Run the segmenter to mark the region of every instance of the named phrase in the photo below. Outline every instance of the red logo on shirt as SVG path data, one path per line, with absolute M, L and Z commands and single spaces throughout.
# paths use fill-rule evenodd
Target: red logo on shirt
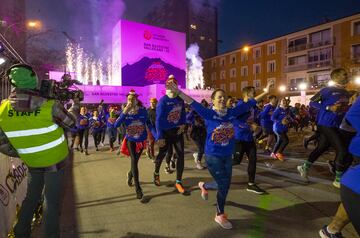
M 139 121 L 134 121 L 126 128 L 126 132 L 129 137 L 135 138 L 139 138 L 143 133 L 145 129 L 145 126 Z

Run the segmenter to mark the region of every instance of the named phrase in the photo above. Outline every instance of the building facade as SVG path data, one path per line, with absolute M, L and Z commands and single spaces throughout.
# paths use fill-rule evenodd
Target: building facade
M 26 30 L 25 22 L 26 18 L 26 9 L 25 0 L 2 0 L 0 10 L 0 32 L 2 35 L 11 45 L 24 60 L 25 58 L 26 48 L 25 46 Z M 0 58 L 2 58 L 0 66 L 0 100 L 8 97 L 10 90 L 10 86 L 8 81 L 3 77 L 6 70 L 10 65 L 13 60 L 5 58 L 6 52 L 1 52 L 2 50 L 0 48 Z M 0 42 L 4 44 L 2 38 L 0 38 Z
M 189 0 L 166 0 L 163 5 L 151 12 L 145 17 L 144 22 L 146 24 L 152 25 L 177 31 L 186 33 L 186 44 L 188 48 L 193 43 L 198 43 L 200 50 L 200 55 L 203 59 L 212 57 L 217 55 L 217 7 L 208 0 L 195 1 Z
M 296 96 L 300 96 L 301 92 L 300 84 L 304 83 L 307 87 L 307 94 L 313 94 L 329 82 L 331 70 L 338 67 L 344 67 L 350 72 L 352 77 L 360 74 L 360 14 L 354 15 L 312 27 L 253 45 L 251 45 L 214 57 L 205 60 L 204 65 L 205 86 L 225 89 L 231 96 L 240 97 L 242 88 L 246 86 L 253 86 L 258 90 L 262 90 L 269 81 L 275 82 L 271 93 L 279 95 Z M 354 83 L 349 87 L 355 87 Z

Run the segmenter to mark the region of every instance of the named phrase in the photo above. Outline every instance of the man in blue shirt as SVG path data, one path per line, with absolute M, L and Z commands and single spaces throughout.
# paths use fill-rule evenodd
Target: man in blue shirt
M 348 108 L 349 100 L 349 94 L 345 88 L 349 80 L 346 70 L 342 68 L 338 68 L 331 72 L 331 79 L 335 82 L 335 86 L 327 87 L 322 89 L 315 95 L 311 99 L 311 105 L 320 109 L 318 115 L 318 126 L 319 138 L 317 146 L 311 153 L 308 159 L 304 164 L 297 167 L 300 174 L 304 179 L 308 180 L 307 174 L 312 164 L 331 146 L 336 150 L 336 177 L 333 183 L 334 187 L 340 188 L 340 181 L 344 168 L 344 159 L 348 150 L 344 145 L 343 141 L 338 139 L 340 138 L 339 126 Z

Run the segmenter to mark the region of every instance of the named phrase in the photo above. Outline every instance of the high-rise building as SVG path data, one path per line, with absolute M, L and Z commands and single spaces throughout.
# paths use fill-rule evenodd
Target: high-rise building
M 275 83 L 271 93 L 289 96 L 300 97 L 305 85 L 307 86 L 306 93 L 311 95 L 327 84 L 330 79 L 330 73 L 332 69 L 339 67 L 343 67 L 349 71 L 353 80 L 356 75 L 360 76 L 360 14 L 356 14 L 351 16 L 346 17 L 322 24 L 311 27 L 269 40 L 252 45 L 245 46 L 239 49 L 204 60 L 204 76 L 205 86 L 225 89 L 231 96 L 240 97 L 242 88 L 246 86 L 253 86 L 260 90 L 270 81 Z M 350 86 L 354 88 L 354 79 Z
M 217 40 L 218 42 L 217 33 L 217 7 L 208 0 L 165 0 L 163 5 L 153 10 L 145 17 L 144 22 L 146 24 L 152 25 L 186 33 L 186 43 L 187 47 L 193 43 L 198 43 L 200 50 L 200 55 L 203 59 L 215 56 L 217 55 Z
M 25 0 L 2 0 L 0 10 L 0 32 L 22 58 L 25 58 L 26 47 L 25 46 L 26 30 L 26 26 L 25 22 L 26 18 L 26 7 Z M 9 94 L 10 88 L 9 82 L 5 78 L 1 76 L 9 65 L 7 61 L 0 64 L 0 77 L 1 81 L 0 88 L 0 99 L 7 98 Z

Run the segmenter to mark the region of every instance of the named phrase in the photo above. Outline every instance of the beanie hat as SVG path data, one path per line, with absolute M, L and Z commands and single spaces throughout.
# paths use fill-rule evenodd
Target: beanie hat
M 175 78 L 174 75 L 169 75 L 167 81 L 166 79 L 166 84 L 171 83 L 169 82 L 174 82 L 177 86 L 178 82 Z

